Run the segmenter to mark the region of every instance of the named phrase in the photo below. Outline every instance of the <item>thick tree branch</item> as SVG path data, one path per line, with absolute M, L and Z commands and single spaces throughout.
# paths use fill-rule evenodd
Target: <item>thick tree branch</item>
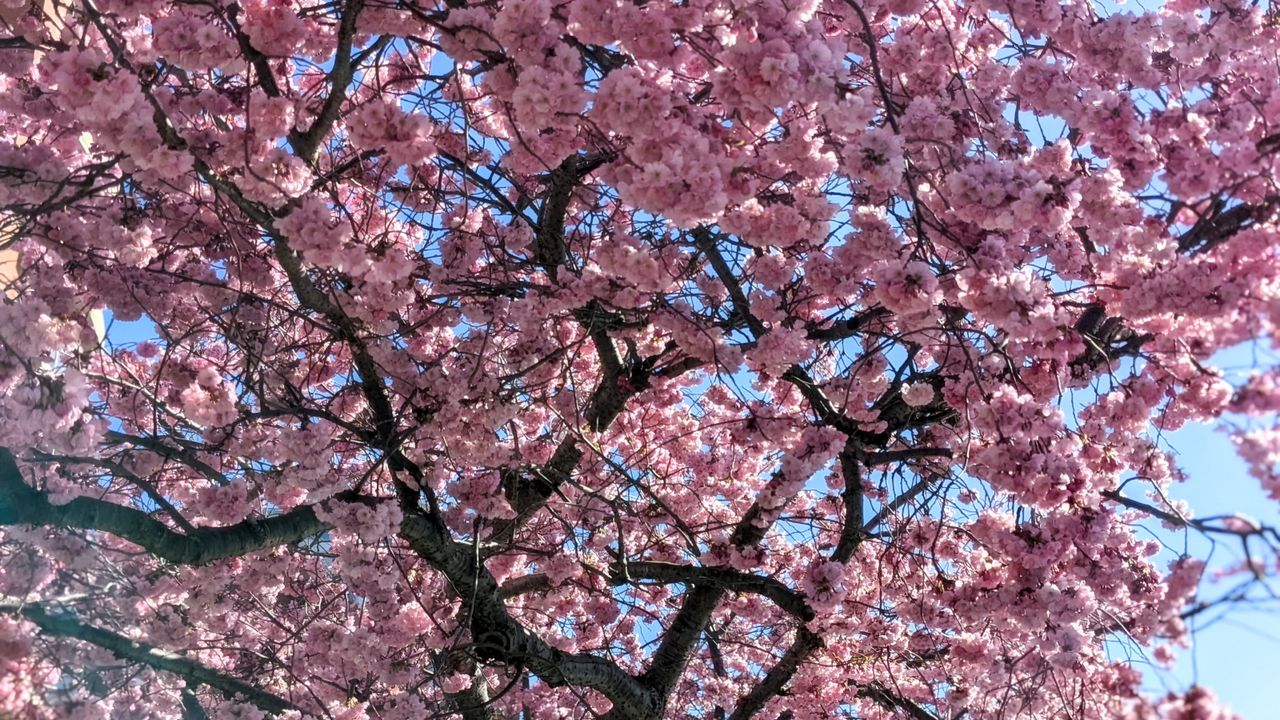
M 602 310 L 597 302 L 593 301 L 574 313 L 594 344 L 603 371 L 600 381 L 588 401 L 583 420 L 590 431 L 598 433 L 607 429 L 622 411 L 627 401 L 648 384 L 650 367 L 625 367 L 605 324 L 600 321 Z M 583 457 L 584 452 L 575 431 L 570 430 L 549 461 L 529 472 L 507 471 L 503 479 L 506 496 L 516 513 L 515 519 L 497 523 L 488 540 L 500 544 L 512 541 L 515 532 L 567 482 Z M 564 226 L 573 192 L 585 176 L 609 159 L 606 155 L 585 156 L 571 155 L 549 174 L 545 197 L 539 214 L 533 259 L 555 283 L 568 255 Z M 621 382 L 629 369 L 632 376 Z
M 193 692 L 189 689 L 184 689 L 181 694 L 181 702 L 183 710 L 183 720 L 208 720 L 208 715 L 203 706 Z
M 559 444 L 550 459 L 542 465 L 528 470 L 510 470 L 504 473 L 503 483 L 507 498 L 516 514 L 515 518 L 496 522 L 487 539 L 489 543 L 503 544 L 512 541 L 516 531 L 568 481 L 586 453 L 576 431 L 571 430 Z M 623 388 L 617 378 L 606 375 L 590 396 L 584 418 L 587 427 L 596 433 L 607 429 L 623 410 L 627 400 L 635 394 L 636 388 Z
M 707 227 L 697 227 L 692 232 L 696 247 L 706 256 L 716 275 L 725 287 L 733 307 L 735 315 L 742 320 L 757 339 L 767 333 L 769 329 L 751 312 L 749 300 L 736 275 L 723 256 L 716 245 L 716 238 Z
M 1225 209 L 1226 201 L 1221 198 L 1216 199 L 1210 210 L 1203 216 L 1187 231 L 1177 238 L 1178 250 L 1191 255 L 1203 254 L 1213 249 L 1234 236 L 1260 222 L 1264 222 L 1271 218 L 1280 202 L 1280 196 L 1267 197 L 1262 203 L 1251 203 L 1243 202 Z
M 464 720 L 506 720 L 506 716 L 494 703 L 488 682 L 482 670 L 472 662 L 473 667 L 471 671 L 472 682 L 469 686 L 460 692 L 445 695 Z
M 913 720 L 938 720 L 938 718 L 915 702 L 901 697 L 880 684 L 872 684 L 859 690 L 859 696 L 870 698 L 885 708 L 892 710 L 900 710 Z
M 802 626 L 797 631 L 796 638 L 789 649 L 767 673 L 763 679 L 743 698 L 730 716 L 729 720 L 749 720 L 766 705 L 768 701 L 780 693 L 804 661 L 822 645 L 817 635 Z
M 658 694 L 664 704 L 685 668 L 696 644 L 706 627 L 716 607 L 726 592 L 726 588 L 712 584 L 694 585 L 684 596 L 682 606 L 667 629 L 648 669 L 641 679 Z M 730 545 L 739 548 L 750 547 L 760 542 L 772 526 L 769 512 L 756 502 L 738 522 L 730 539 Z
M 846 564 L 853 556 L 863 537 L 864 511 L 864 491 L 862 485 L 863 480 L 859 455 L 860 450 L 855 441 L 850 437 L 838 457 L 844 486 L 841 497 L 844 507 L 844 522 L 836 547 L 830 556 L 833 561 Z
M 198 528 L 192 525 L 172 503 L 148 480 L 139 476 L 119 463 L 105 459 L 90 457 L 56 455 L 35 451 L 35 459 L 41 462 L 76 463 L 99 467 L 116 477 L 124 479 L 144 492 L 148 500 L 161 509 L 185 534 L 190 535 L 198 532 Z
M 269 713 L 277 714 L 296 708 L 291 702 L 243 681 L 211 669 L 195 661 L 174 653 L 131 640 L 125 636 L 84 623 L 68 614 L 46 610 L 42 605 L 2 598 L 0 602 L 0 612 L 14 613 L 33 623 L 47 635 L 75 639 L 103 648 L 122 660 L 141 663 L 157 670 L 173 673 L 195 684 L 206 685 L 219 691 L 229 698 L 249 703 Z
M 517 577 L 507 581 L 501 585 L 499 593 L 501 598 L 505 600 L 521 596 L 525 594 L 545 591 L 550 589 L 552 585 L 549 577 L 541 572 L 529 575 Z
M 248 520 L 233 525 L 215 528 L 198 528 L 194 534 L 180 534 L 143 511 L 88 497 L 78 497 L 68 503 L 59 505 L 50 502 L 47 495 L 26 485 L 12 452 L 0 448 L 0 525 L 27 525 L 64 527 L 105 532 L 137 544 L 150 553 L 169 562 L 186 565 L 200 565 L 277 546 L 295 543 L 326 530 L 328 526 L 319 520 L 309 505 L 278 516 Z
M 716 587 L 735 592 L 757 594 L 767 598 L 781 609 L 803 622 L 813 619 L 814 613 L 802 596 L 784 583 L 776 579 L 721 567 L 696 567 L 656 561 L 631 561 L 626 564 L 625 577 L 621 566 L 614 567 L 610 580 L 612 584 L 619 585 L 638 580 L 652 580 L 667 583 L 685 583 L 701 586 Z
M 573 191 L 581 179 L 578 169 L 578 155 L 571 155 L 550 173 L 545 200 L 540 211 L 535 246 L 535 261 L 546 272 L 553 282 L 557 281 L 559 268 L 566 260 L 568 249 L 565 239 L 564 222 Z
M 613 702 L 616 717 L 632 720 L 651 720 L 660 716 L 657 695 L 609 660 L 581 653 L 567 653 L 555 648 L 525 628 L 511 616 L 502 598 L 502 591 L 492 574 L 480 564 L 472 546 L 454 541 L 447 528 L 435 517 L 409 509 L 402 524 L 400 534 L 418 555 L 447 577 L 456 592 L 463 598 L 466 622 L 471 632 L 475 653 L 480 659 L 498 661 L 513 667 L 528 669 L 552 687 L 569 686 L 586 687 L 598 690 Z
M 547 503 L 572 476 L 585 454 L 578 432 L 571 430 L 558 446 L 549 460 L 536 468 L 507 470 L 503 478 L 504 492 L 516 515 L 513 519 L 496 521 L 486 541 L 490 545 L 500 546 L 513 541 L 516 531 Z M 611 362 L 616 362 L 616 351 L 607 334 L 595 340 L 606 371 L 589 399 L 582 419 L 590 432 L 601 433 L 608 429 L 625 408 L 628 401 L 646 388 L 655 377 L 676 377 L 700 365 L 700 361 L 689 359 L 658 368 L 653 367 L 659 358 L 653 357 L 621 368 L 615 373 L 607 371 Z M 611 353 L 615 354 L 615 360 L 604 359 Z
M 365 0 L 349 0 L 339 22 L 333 66 L 329 74 L 330 89 L 318 114 L 309 127 L 302 133 L 290 136 L 290 143 L 296 154 L 310 165 L 315 165 L 316 154 L 338 118 L 340 108 L 347 97 L 347 91 L 353 79 L 352 45 L 357 25 L 357 19 L 365 4 Z
M 280 97 L 281 91 L 269 63 L 269 59 L 254 47 L 238 21 L 240 9 L 238 3 L 227 7 L 225 16 L 240 49 L 242 53 L 256 71 L 258 83 L 268 97 Z M 291 140 L 298 134 L 296 130 L 291 132 Z

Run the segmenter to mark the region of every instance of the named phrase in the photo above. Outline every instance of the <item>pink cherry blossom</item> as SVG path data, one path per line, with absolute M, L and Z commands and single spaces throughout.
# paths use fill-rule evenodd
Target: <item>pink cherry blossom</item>
M 1280 342 L 1279 30 L 1264 7 L 1233 0 L 1183 0 L 1111 14 L 1081 2 L 884 0 L 363 2 L 102 0 L 57 4 L 0 0 L 0 716 L 20 718 L 467 718 L 984 718 L 1173 720 L 1234 718 L 1210 690 L 1192 685 L 1154 696 L 1133 656 L 1171 665 L 1190 640 L 1186 613 L 1229 610 L 1214 577 L 1256 590 L 1280 568 L 1267 521 L 1228 511 L 1199 516 L 1174 483 L 1255 483 L 1280 500 L 1280 369 L 1260 360 L 1250 374 L 1214 367 L 1228 348 Z M 1168 436 L 1177 427 L 1217 423 L 1231 436 L 1249 477 L 1192 473 Z M 1193 556 L 1187 532 L 1243 543 L 1249 556 L 1226 566 Z

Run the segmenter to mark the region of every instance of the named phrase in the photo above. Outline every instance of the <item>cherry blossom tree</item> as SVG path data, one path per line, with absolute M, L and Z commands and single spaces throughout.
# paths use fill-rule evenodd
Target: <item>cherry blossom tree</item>
M 1168 664 L 1187 639 L 1187 618 L 1219 600 L 1201 588 L 1201 559 L 1161 550 L 1160 533 L 1217 536 L 1252 548 L 1241 578 L 1257 585 L 1276 567 L 1277 530 L 1242 516 L 1204 518 L 1169 495 L 1176 482 L 1252 483 L 1248 478 L 1185 478 L 1162 435 L 1232 413 L 1237 445 L 1259 483 L 1280 500 L 1280 371 L 1266 368 L 1235 388 L 1210 361 L 1223 348 L 1275 340 L 1280 322 L 1280 17 L 1246 0 L 1176 0 L 1127 13 L 1075 0 L 0 0 L 0 184 L 6 292 L 0 307 L 0 718 L 658 719 L 1231 719 L 1204 687 L 1151 698 L 1122 649 Z

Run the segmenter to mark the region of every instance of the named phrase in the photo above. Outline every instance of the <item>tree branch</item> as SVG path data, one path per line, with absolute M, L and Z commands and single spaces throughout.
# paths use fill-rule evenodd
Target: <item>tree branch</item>
M 291 544 L 326 530 L 328 526 L 317 518 L 311 506 L 304 506 L 279 516 L 248 520 L 233 525 L 214 528 L 198 528 L 194 534 L 181 534 L 140 510 L 88 497 L 79 497 L 63 505 L 50 503 L 47 494 L 27 485 L 11 452 L 0 448 L 0 526 L 11 525 L 55 526 L 106 532 L 134 543 L 156 556 L 174 564 L 199 565 L 280 545 Z
M 309 127 L 302 133 L 290 136 L 290 143 L 297 155 L 310 165 L 315 165 L 317 151 L 337 120 L 340 108 L 347 96 L 347 88 L 352 81 L 354 73 L 351 53 L 357 18 L 364 6 L 366 0 L 350 0 L 339 23 L 333 67 L 329 74 L 330 90 L 317 116 Z
M 415 552 L 448 578 L 462 598 L 469 598 L 468 620 L 479 658 L 501 661 L 513 667 L 526 667 L 552 686 L 575 685 L 599 690 L 625 711 L 624 718 L 655 718 L 653 693 L 610 661 L 589 655 L 563 653 L 528 631 L 512 618 L 504 604 L 502 591 L 491 574 L 475 562 L 471 546 L 455 542 L 439 519 L 409 508 L 399 531 Z M 82 496 L 61 507 L 50 503 L 46 494 L 27 486 L 10 451 L 0 449 L 0 525 L 22 524 L 73 527 L 107 532 L 139 545 L 157 557 L 179 564 L 200 564 L 282 544 L 294 542 L 327 529 L 309 505 L 278 517 L 247 521 L 222 528 L 200 529 L 197 535 L 181 535 L 141 511 Z
M 490 572 L 479 563 L 472 546 L 454 541 L 449 531 L 437 517 L 408 508 L 399 533 L 417 554 L 445 575 L 464 602 L 465 621 L 470 630 L 476 655 L 483 660 L 499 661 L 510 666 L 527 668 L 552 687 L 573 686 L 592 688 L 601 692 L 613 702 L 615 716 L 629 720 L 652 720 L 660 716 L 658 699 L 655 693 L 607 659 L 581 653 L 567 653 L 555 648 L 525 628 L 511 616 L 502 598 L 502 590 Z
M 796 639 L 788 650 L 768 672 L 762 680 L 743 698 L 730 716 L 729 720 L 748 720 L 763 708 L 769 700 L 778 695 L 785 687 L 796 671 L 808 656 L 821 646 L 820 638 L 802 625 L 797 631 Z
M 803 622 L 813 619 L 815 614 L 801 595 L 779 580 L 723 567 L 696 567 L 656 561 L 629 561 L 626 565 L 626 576 L 624 577 L 621 565 L 614 568 L 609 581 L 616 586 L 639 580 L 652 580 L 668 583 L 685 583 L 703 586 L 713 586 L 736 592 L 757 594 L 767 598 L 781 609 Z
M 0 598 L 0 611 L 16 614 L 33 623 L 48 635 L 76 639 L 107 650 L 120 659 L 140 663 L 159 670 L 175 674 L 195 684 L 206 685 L 219 691 L 227 698 L 247 702 L 267 712 L 276 714 L 297 708 L 287 700 L 243 681 L 213 670 L 183 656 L 132 640 L 116 633 L 84 623 L 65 613 L 52 613 L 39 604 L 30 604 L 10 598 Z
M 695 584 L 684 596 L 683 604 L 665 633 L 648 669 L 641 679 L 658 694 L 664 706 L 676 682 L 683 673 L 697 640 L 701 636 L 726 589 L 712 584 Z M 740 549 L 760 543 L 772 525 L 767 512 L 759 503 L 754 503 L 738 522 L 730 539 L 730 545 Z
M 851 559 L 863 537 L 864 511 L 864 496 L 859 448 L 853 438 L 848 438 L 839 456 L 840 467 L 844 485 L 841 497 L 844 507 L 844 523 L 836 546 L 831 555 L 831 560 L 844 564 Z
M 903 711 L 914 720 L 939 720 L 937 717 L 916 703 L 900 696 L 890 691 L 882 685 L 877 683 L 861 688 L 858 693 L 859 697 L 868 697 L 889 710 L 899 709 Z

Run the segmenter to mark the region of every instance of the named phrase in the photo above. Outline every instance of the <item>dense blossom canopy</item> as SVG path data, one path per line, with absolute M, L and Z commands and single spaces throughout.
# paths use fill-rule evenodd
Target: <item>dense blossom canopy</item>
M 0 0 L 0 219 L 10 264 L 0 320 L 0 718 L 654 719 L 658 718 L 1220 720 L 1233 717 L 1202 687 L 1149 698 L 1124 649 L 1168 663 L 1200 608 L 1201 561 L 1161 550 L 1159 532 L 1226 535 L 1255 549 L 1245 578 L 1274 570 L 1276 532 L 1245 517 L 1201 518 L 1169 496 L 1183 475 L 1162 434 L 1233 413 L 1238 449 L 1269 494 L 1280 499 L 1280 374 L 1265 368 L 1236 388 L 1209 361 L 1219 349 L 1275 337 L 1280 326 L 1280 24 L 1267 7 L 1242 0 L 1170 0 L 1156 10 L 1049 0 Z

